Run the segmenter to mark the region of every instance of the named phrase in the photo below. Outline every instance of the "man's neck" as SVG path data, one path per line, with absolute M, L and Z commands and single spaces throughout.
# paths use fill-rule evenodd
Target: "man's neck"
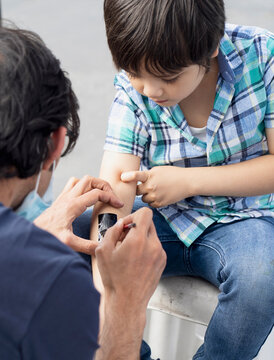
M 3 205 L 7 207 L 16 208 L 22 202 L 26 195 L 30 192 L 34 185 L 33 184 L 33 180 L 32 178 L 24 179 L 20 179 L 16 177 L 9 179 L 1 179 L 0 182 L 0 201 Z

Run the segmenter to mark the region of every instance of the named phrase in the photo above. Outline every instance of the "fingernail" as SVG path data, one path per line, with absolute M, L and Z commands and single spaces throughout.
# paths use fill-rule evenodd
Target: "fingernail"
M 121 218 L 117 221 L 116 225 L 117 223 L 117 227 L 118 225 L 120 227 L 123 223 L 123 219 Z
M 127 173 L 122 173 L 121 176 L 121 180 L 124 180 L 122 181 L 127 180 L 128 180 L 129 176 L 129 174 Z

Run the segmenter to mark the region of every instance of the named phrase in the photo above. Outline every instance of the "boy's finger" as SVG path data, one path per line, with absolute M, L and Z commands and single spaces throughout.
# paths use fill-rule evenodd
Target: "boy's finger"
M 145 185 L 146 184 L 140 183 L 142 184 L 137 185 L 136 190 L 136 195 L 144 195 L 148 193 L 147 189 Z
M 146 182 L 147 181 L 149 176 L 147 171 L 128 171 L 130 172 L 125 172 L 121 174 L 121 180 L 125 182 L 136 181 Z

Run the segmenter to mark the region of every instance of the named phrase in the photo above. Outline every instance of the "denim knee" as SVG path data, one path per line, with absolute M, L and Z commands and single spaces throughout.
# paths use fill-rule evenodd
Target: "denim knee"
M 273 280 L 274 276 L 274 261 L 267 258 L 258 258 L 255 256 L 252 258 L 242 258 L 240 263 L 234 264 L 234 268 L 231 269 L 229 276 L 232 279 L 227 279 L 227 284 L 224 283 L 222 287 L 222 291 L 227 292 L 231 286 L 231 291 L 235 291 L 242 303 L 244 303 L 246 307 L 253 311 L 267 310 L 267 314 L 272 308 L 272 313 L 274 317 L 274 284 Z

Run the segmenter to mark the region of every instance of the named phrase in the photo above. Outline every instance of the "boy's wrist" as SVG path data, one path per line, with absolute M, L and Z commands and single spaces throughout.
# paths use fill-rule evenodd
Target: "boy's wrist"
M 200 195 L 204 196 L 205 195 L 209 195 L 209 189 L 207 189 L 208 179 L 209 173 L 212 169 L 212 167 L 198 167 L 194 168 L 190 168 L 188 169 L 190 173 L 190 181 L 189 179 L 191 196 L 196 196 Z
M 182 178 L 182 182 L 186 187 L 187 185 L 187 189 L 182 189 L 183 193 L 183 198 L 190 197 L 198 195 L 200 195 L 201 189 L 203 183 L 202 176 L 202 172 L 203 168 L 180 168 L 181 171 L 180 176 Z

